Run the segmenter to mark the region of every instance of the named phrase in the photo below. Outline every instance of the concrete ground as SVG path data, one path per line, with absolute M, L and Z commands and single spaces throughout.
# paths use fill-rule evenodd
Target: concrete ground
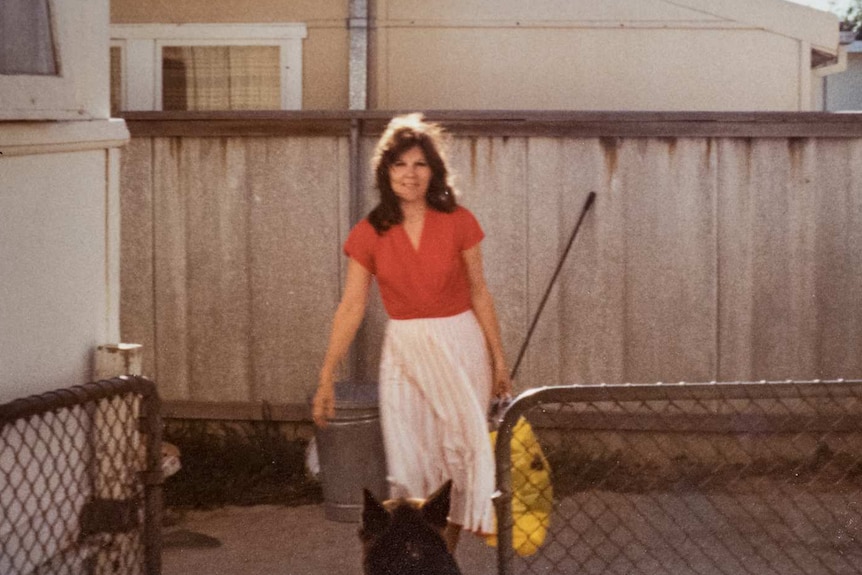
M 336 522 L 325 519 L 323 504 L 294 507 L 262 505 L 249 507 L 225 507 L 212 510 L 186 512 L 164 530 L 163 575 L 361 575 L 360 545 L 357 534 L 359 524 Z M 464 533 L 455 557 L 465 575 L 494 575 L 497 571 L 495 549 L 487 546 L 479 537 Z
M 543 552 L 514 565 L 514 571 L 538 573 L 572 573 L 601 572 L 664 575 L 671 573 L 747 573 L 792 575 L 831 574 L 861 574 L 862 557 L 859 492 L 857 488 L 839 490 L 813 487 L 810 483 L 793 484 L 765 482 L 759 478 L 746 483 L 738 482 L 736 491 L 659 490 L 640 493 L 592 490 L 578 492 L 555 502 L 554 516 Z M 190 512 L 164 530 L 163 575 L 362 575 L 357 523 L 339 523 L 325 519 L 323 504 L 294 507 L 268 505 L 249 507 L 226 507 L 208 511 Z M 464 534 L 455 557 L 465 575 L 492 575 L 496 573 L 496 550 L 471 534 Z

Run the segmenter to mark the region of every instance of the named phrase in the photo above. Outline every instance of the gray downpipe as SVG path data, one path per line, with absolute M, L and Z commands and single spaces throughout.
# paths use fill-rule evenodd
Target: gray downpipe
M 350 0 L 349 7 L 348 29 L 349 33 L 349 109 L 359 111 L 367 109 L 368 91 L 368 0 Z M 362 179 L 361 144 L 362 120 L 355 115 L 351 120 L 349 142 L 349 221 L 351 228 L 363 217 Z M 367 343 L 366 330 L 363 322 L 356 335 L 349 359 L 349 372 L 351 377 L 358 378 L 362 375 L 364 360 L 367 356 Z
M 367 110 L 368 90 L 368 5 L 367 0 L 350 0 L 348 25 L 349 35 L 349 110 Z

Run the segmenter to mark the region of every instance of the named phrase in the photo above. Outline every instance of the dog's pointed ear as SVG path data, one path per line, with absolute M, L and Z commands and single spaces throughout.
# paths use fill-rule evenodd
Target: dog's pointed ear
M 390 518 L 390 514 L 368 489 L 363 489 L 364 499 L 362 514 L 362 523 L 360 532 L 363 539 L 367 540 L 380 535 L 385 530 L 389 523 Z
M 422 507 L 422 514 L 426 521 L 430 524 L 440 528 L 445 528 L 447 524 L 450 507 L 450 501 L 452 481 L 448 480 L 430 496 L 428 498 Z

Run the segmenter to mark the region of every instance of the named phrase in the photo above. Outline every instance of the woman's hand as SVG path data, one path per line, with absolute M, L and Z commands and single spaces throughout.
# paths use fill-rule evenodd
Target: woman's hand
M 512 387 L 506 363 L 500 334 L 500 330 L 493 299 L 487 287 L 484 275 L 480 243 L 462 252 L 470 285 L 472 306 L 485 337 L 489 352 L 492 358 L 493 381 L 492 388 L 492 395 L 499 398 L 511 396 Z
M 496 357 L 493 362 L 493 383 L 492 392 L 494 396 L 498 398 L 511 397 L 512 389 L 512 385 L 506 363 L 504 357 Z
M 321 428 L 325 428 L 329 420 L 335 417 L 335 403 L 334 382 L 332 377 L 322 374 L 320 380 L 318 387 L 312 402 L 312 416 L 315 424 Z

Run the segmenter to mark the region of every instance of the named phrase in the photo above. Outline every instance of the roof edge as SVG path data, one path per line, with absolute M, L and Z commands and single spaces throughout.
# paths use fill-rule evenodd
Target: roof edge
M 813 51 L 834 56 L 838 54 L 839 38 L 838 26 L 839 20 L 835 14 L 794 3 L 786 0 L 759 0 L 755 3 L 748 0 L 665 0 L 674 4 L 683 6 L 719 17 L 746 23 L 782 35 L 809 43 Z

